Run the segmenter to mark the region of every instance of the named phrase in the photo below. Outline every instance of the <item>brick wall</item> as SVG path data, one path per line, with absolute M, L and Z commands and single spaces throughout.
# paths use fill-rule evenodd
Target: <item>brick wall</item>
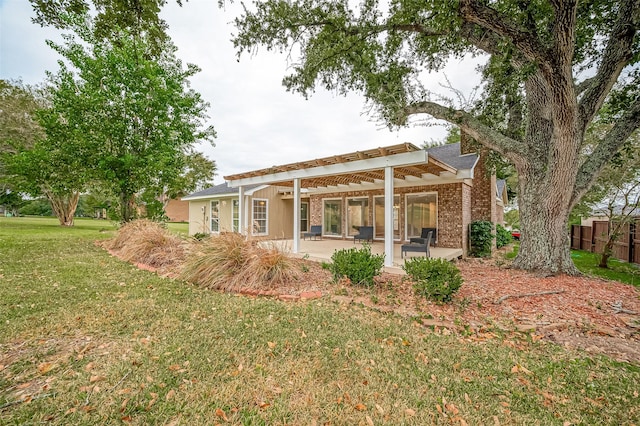
M 189 202 L 175 199 L 171 199 L 168 203 L 165 209 L 165 213 L 169 219 L 170 222 L 187 222 L 189 219 Z
M 471 203 L 471 194 L 470 187 L 464 183 L 452 183 L 440 185 L 428 185 L 409 187 L 395 188 L 394 195 L 400 195 L 399 219 L 401 226 L 401 238 L 405 240 L 405 214 L 406 194 L 417 193 L 437 193 L 438 235 L 438 246 L 442 247 L 459 248 L 466 248 L 466 230 L 470 219 L 465 216 L 465 211 L 469 211 L 469 207 Z M 374 196 L 384 196 L 384 191 L 380 189 L 369 191 L 355 191 L 321 194 L 311 194 L 310 199 L 310 225 L 322 225 L 322 199 L 340 199 L 342 207 L 342 224 L 343 234 L 342 238 L 346 238 L 346 198 L 367 197 L 369 201 L 369 223 L 373 225 L 373 208 Z
M 497 219 L 496 198 L 496 178 L 495 174 L 489 172 L 485 164 L 488 156 L 488 150 L 482 147 L 467 134 L 461 131 L 461 154 L 476 153 L 480 153 L 480 158 L 474 171 L 471 205 L 471 221 L 484 220 L 490 221 L 495 224 Z

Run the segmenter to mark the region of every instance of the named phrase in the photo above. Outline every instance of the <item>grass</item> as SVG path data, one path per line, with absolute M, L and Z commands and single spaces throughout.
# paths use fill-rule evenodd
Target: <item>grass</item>
M 580 250 L 572 250 L 572 259 L 577 268 L 582 272 L 589 275 L 622 282 L 634 285 L 640 287 L 640 268 L 636 265 L 610 258 L 608 262 L 609 268 L 605 269 L 598 266 L 601 257 L 597 254 Z
M 94 240 L 113 236 L 113 229 L 104 230 L 105 222 L 79 220 L 74 229 L 61 229 L 52 220 L 0 217 L 0 424 L 146 424 L 201 425 L 220 423 L 256 425 L 270 424 L 463 424 L 530 424 L 534 425 L 579 424 L 629 425 L 640 422 L 640 367 L 568 350 L 525 335 L 484 333 L 464 337 L 418 327 L 413 320 L 353 306 L 337 305 L 325 299 L 293 304 L 267 299 L 252 299 L 202 289 L 142 271 L 112 257 L 94 244 Z
M 576 267 L 584 274 L 595 277 L 618 281 L 640 287 L 640 269 L 637 265 L 619 261 L 619 260 L 612 258 L 608 261 L 609 268 L 600 268 L 599 265 L 600 258 L 598 254 L 580 250 L 571 250 L 571 257 Z M 518 253 L 519 243 L 514 243 L 512 251 L 505 253 L 505 258 L 510 259 L 514 259 Z

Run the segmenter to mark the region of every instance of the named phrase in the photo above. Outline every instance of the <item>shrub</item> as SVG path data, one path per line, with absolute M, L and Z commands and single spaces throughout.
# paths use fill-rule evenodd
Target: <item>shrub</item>
M 463 281 L 460 272 L 456 266 L 452 263 L 443 259 L 439 259 L 415 257 L 405 262 L 403 268 L 414 283 L 414 289 L 416 293 L 426 298 L 440 302 L 449 302 L 462 285 Z
M 124 224 L 118 231 L 117 235 L 108 245 L 109 249 L 118 250 L 120 257 L 126 261 L 140 263 L 156 267 L 166 267 L 175 265 L 182 261 L 184 257 L 184 241 L 178 236 L 167 230 L 165 225 L 145 219 L 141 219 Z
M 475 257 L 490 257 L 491 255 L 494 235 L 492 234 L 493 227 L 492 223 L 488 221 L 475 221 L 470 224 L 470 250 L 469 255 Z
M 496 247 L 501 248 L 511 243 L 513 239 L 511 232 L 498 223 L 496 226 Z
M 331 258 L 332 262 L 328 267 L 332 273 L 335 280 L 338 280 L 345 276 L 353 283 L 370 287 L 374 285 L 374 277 L 380 274 L 384 263 L 384 255 L 376 255 L 371 253 L 370 246 L 365 244 L 360 250 L 356 248 L 339 250 L 335 251 Z

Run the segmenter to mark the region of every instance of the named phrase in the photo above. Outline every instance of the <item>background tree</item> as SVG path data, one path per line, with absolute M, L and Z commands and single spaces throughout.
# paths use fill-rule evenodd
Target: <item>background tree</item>
M 626 147 L 617 154 L 609 165 L 607 165 L 594 184 L 574 210 L 584 216 L 603 216 L 607 218 L 609 223 L 609 231 L 599 264 L 602 268 L 608 268 L 608 261 L 613 253 L 614 244 L 620 237 L 624 229 L 632 220 L 634 216 L 640 216 L 640 135 L 637 130 L 630 138 Z M 588 133 L 586 140 L 597 140 L 611 128 L 611 124 L 602 123 L 592 127 Z
M 145 31 L 140 35 L 113 26 L 109 40 L 96 37 L 91 18 L 87 15 L 73 15 L 68 17 L 68 28 L 73 29 L 74 34 L 65 36 L 65 44 L 49 43 L 70 65 L 61 61 L 56 87 L 71 89 L 57 91 L 66 111 L 70 112 L 68 117 L 58 116 L 58 124 L 71 127 L 83 136 L 75 140 L 76 155 L 82 159 L 90 176 L 118 199 L 120 220 L 129 221 L 135 217 L 135 196 L 145 190 L 172 186 L 187 165 L 187 155 L 196 141 L 211 140 L 215 135 L 213 128 L 204 126 L 206 104 L 198 93 L 188 88 L 188 78 L 200 70 L 193 64 L 184 65 L 174 55 L 176 48 L 167 40 L 156 55 Z
M 63 110 L 59 104 L 59 94 L 66 90 L 73 90 L 73 87 L 60 87 L 57 92 L 51 92 L 44 88 L 35 89 L 21 84 L 5 83 L 4 88 L 7 95 L 7 107 L 0 115 L 5 125 L 0 132 L 0 140 L 3 146 L 0 160 L 3 170 L 4 192 L 23 192 L 35 197 L 45 194 L 62 226 L 71 226 L 79 195 L 85 183 L 85 165 L 79 161 L 77 153 L 73 148 L 78 132 L 67 125 L 68 111 Z
M 42 138 L 44 134 L 42 129 L 37 120 L 36 111 L 44 107 L 45 103 L 39 88 L 25 85 L 20 81 L 0 80 L 0 194 L 10 194 L 14 186 L 6 172 L 6 166 L 3 160 L 4 155 L 15 153 L 20 149 L 29 148 L 33 146 L 37 140 Z M 13 195 L 8 198 L 15 198 Z
M 233 39 L 240 53 L 261 45 L 300 54 L 291 74 L 283 79 L 288 89 L 307 95 L 318 85 L 341 92 L 360 90 L 389 125 L 403 125 L 412 115 L 425 114 L 455 124 L 485 147 L 495 151 L 512 163 L 517 171 L 522 240 L 514 266 L 551 273 L 578 273 L 571 259 L 566 229 L 569 213 L 640 122 L 639 75 L 632 69 L 640 57 L 640 39 L 637 35 L 640 16 L 640 3 L 636 0 L 607 1 L 497 0 L 492 2 L 436 0 L 430 1 L 392 0 L 388 3 L 369 0 L 354 7 L 347 1 L 309 0 L 269 0 L 255 4 L 236 20 L 238 32 Z M 475 109 L 457 107 L 450 103 L 436 102 L 420 84 L 427 72 L 440 69 L 448 59 L 468 54 L 484 53 L 488 59 L 483 69 L 484 91 Z M 615 83 L 626 92 L 628 103 L 619 109 L 619 119 L 587 158 L 580 157 L 584 133 L 607 99 Z

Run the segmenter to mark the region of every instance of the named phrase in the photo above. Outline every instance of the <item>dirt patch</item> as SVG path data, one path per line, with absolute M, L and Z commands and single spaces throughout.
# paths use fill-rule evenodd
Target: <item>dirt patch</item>
M 310 300 L 321 294 L 339 303 L 364 305 L 376 310 L 414 317 L 425 326 L 472 332 L 494 328 L 530 333 L 568 347 L 579 348 L 591 353 L 606 354 L 618 360 L 640 363 L 640 290 L 627 284 L 594 278 L 566 276 L 541 277 L 524 271 L 495 266 L 495 261 L 471 259 L 456 262 L 465 282 L 451 304 L 432 303 L 416 296 L 407 277 L 386 273 L 376 277 L 376 286 L 372 289 L 351 286 L 347 279 L 332 283 L 331 274 L 318 263 L 296 258 L 293 266 L 301 270 L 301 278 L 298 282 L 260 292 L 254 289 L 240 292 L 248 297 L 276 297 L 287 301 Z M 176 276 L 173 270 L 157 270 L 146 265 L 137 266 L 169 277 Z M 310 293 L 315 297 L 303 297 Z M 114 255 L 118 255 L 117 251 L 110 251 Z

